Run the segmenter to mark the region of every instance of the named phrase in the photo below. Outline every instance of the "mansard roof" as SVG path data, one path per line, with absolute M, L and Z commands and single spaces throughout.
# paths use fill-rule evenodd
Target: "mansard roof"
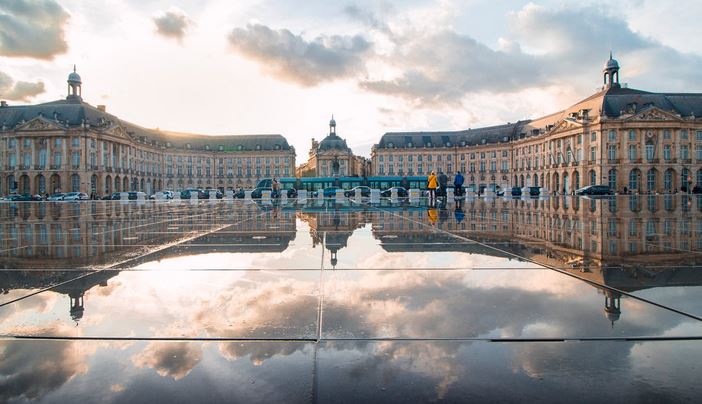
M 225 135 L 215 136 L 177 132 L 145 128 L 121 119 L 84 102 L 72 100 L 59 100 L 47 103 L 32 105 L 8 106 L 0 107 L 0 127 L 13 128 L 40 116 L 65 128 L 78 127 L 86 123 L 96 130 L 106 129 L 118 124 L 136 141 L 150 143 L 161 146 L 177 148 L 203 149 L 231 151 L 280 150 L 292 150 L 284 136 L 277 134 L 245 135 Z
M 389 132 L 384 134 L 379 143 L 375 146 L 383 148 L 429 147 L 448 147 L 467 145 L 477 145 L 485 143 L 490 143 L 507 142 L 512 138 L 527 121 L 520 121 L 520 122 L 488 127 L 458 131 Z

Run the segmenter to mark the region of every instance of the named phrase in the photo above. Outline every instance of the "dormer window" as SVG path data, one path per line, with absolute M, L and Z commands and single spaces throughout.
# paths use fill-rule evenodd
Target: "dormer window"
M 256 150 L 261 150 L 261 145 L 256 145 Z
M 412 148 L 413 147 L 412 142 L 408 142 L 410 143 L 407 143 L 407 147 L 410 148 Z
M 223 145 L 219 145 L 218 148 L 219 151 L 224 151 L 224 147 Z
M 387 146 L 389 148 L 393 148 L 393 143 L 391 142 L 389 142 Z
M 280 150 L 281 148 L 282 147 L 278 144 L 275 145 L 275 150 Z
M 481 140 L 481 144 L 485 144 L 487 143 L 487 139 L 486 138 L 482 138 Z
M 460 142 L 461 147 L 465 147 L 466 146 L 466 142 L 465 140 Z
M 431 142 L 427 142 L 426 145 L 426 147 L 431 147 L 432 146 Z
M 242 145 L 238 145 L 237 148 L 240 152 L 241 151 L 243 150 L 243 146 Z
M 205 150 L 210 150 L 210 145 L 205 145 Z
M 171 143 L 170 142 L 166 142 L 166 147 L 168 148 L 172 147 Z
M 451 147 L 451 143 L 450 142 L 446 142 L 446 147 Z
M 504 136 L 503 139 L 504 142 L 507 142 L 508 141 L 508 137 L 506 136 Z
M 186 145 L 186 149 L 191 149 L 191 147 L 192 147 L 190 143 L 187 143 Z

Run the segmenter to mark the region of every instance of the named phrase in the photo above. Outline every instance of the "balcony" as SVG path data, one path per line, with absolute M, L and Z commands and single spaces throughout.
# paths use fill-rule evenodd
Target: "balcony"
M 575 161 L 574 160 L 571 164 L 572 167 L 576 167 L 579 166 L 579 162 Z
M 28 165 L 20 165 L 19 168 L 19 170 L 29 170 L 30 168 L 30 166 Z
M 80 169 L 80 165 L 73 165 L 72 163 L 71 167 L 73 170 L 77 170 Z
M 653 159 L 649 159 L 646 161 L 650 164 L 658 164 L 660 161 L 660 159 L 656 158 L 651 158 Z
M 45 165 L 35 165 L 34 168 L 34 170 L 43 170 L 45 169 Z
M 681 164 L 692 164 L 692 159 L 681 159 Z
M 50 166 L 50 169 L 53 170 L 59 170 L 61 169 L 61 165 L 59 164 L 54 164 Z
M 638 158 L 630 158 L 629 160 L 630 164 L 640 164 L 642 163 L 642 159 Z
M 91 170 L 96 171 L 98 170 L 98 166 L 96 165 L 92 165 L 90 166 Z
M 112 167 L 105 167 L 105 169 L 104 170 L 109 173 L 112 173 L 113 171 Z
M 608 159 L 607 162 L 609 164 L 619 164 L 620 162 L 620 160 L 618 159 Z

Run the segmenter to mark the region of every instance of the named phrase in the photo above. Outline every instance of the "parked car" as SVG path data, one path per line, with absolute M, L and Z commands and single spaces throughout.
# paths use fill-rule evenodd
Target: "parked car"
M 88 200 L 89 200 L 89 196 L 85 193 L 79 192 L 68 192 L 70 193 L 65 193 L 62 200 L 67 201 Z
M 325 198 L 334 198 L 336 195 L 336 190 L 339 188 L 334 187 L 330 187 L 322 190 L 323 196 Z M 312 191 L 311 194 L 312 197 L 318 197 L 320 191 L 316 190 L 318 191 Z
M 362 197 L 370 197 L 371 192 L 371 188 L 366 186 L 358 186 L 344 192 L 345 197 L 354 197 L 356 193 L 356 189 L 360 191 Z
M 609 186 L 605 185 L 591 185 L 579 189 L 575 191 L 575 195 L 612 195 L 612 192 Z
M 147 198 L 145 193 L 144 192 L 136 191 L 130 191 L 132 192 L 128 192 L 128 200 L 132 200 L 145 199 Z
M 386 190 L 382 191 L 381 190 L 380 196 L 385 197 L 391 197 L 392 195 L 392 191 L 393 189 L 397 190 L 397 193 L 398 197 L 408 197 L 408 190 L 402 187 L 392 187 Z
M 181 192 L 181 199 L 190 199 L 192 194 L 194 199 L 205 199 L 210 196 L 205 196 L 205 192 L 203 190 L 194 188 L 189 188 L 191 189 L 186 189 L 182 191 Z
M 47 198 L 48 201 L 59 201 L 63 200 L 65 194 L 63 193 L 54 193 Z
M 35 199 L 35 197 L 29 194 L 12 194 L 7 196 L 3 199 L 6 201 L 12 201 L 19 202 L 30 201 L 41 200 L 39 199 Z

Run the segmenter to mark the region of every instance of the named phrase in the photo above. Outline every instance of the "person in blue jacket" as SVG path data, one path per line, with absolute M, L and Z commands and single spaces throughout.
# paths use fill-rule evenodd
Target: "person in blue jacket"
M 462 196 L 463 194 L 463 190 L 464 178 L 460 171 L 457 171 L 455 176 L 454 179 L 454 192 L 455 196 Z

